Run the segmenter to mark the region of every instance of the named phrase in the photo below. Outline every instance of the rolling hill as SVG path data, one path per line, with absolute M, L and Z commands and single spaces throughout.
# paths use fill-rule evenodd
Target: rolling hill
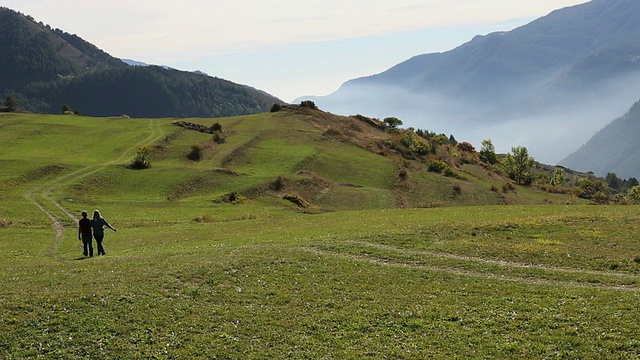
M 546 174 L 546 179 L 537 186 L 516 188 L 501 169 L 480 161 L 477 153 L 463 151 L 446 136 L 431 134 L 421 138 L 411 130 L 392 129 L 377 121 L 363 116 L 344 117 L 300 106 L 285 106 L 281 111 L 241 117 L 189 120 L 165 120 L 161 122 L 165 139 L 154 146 L 151 153 L 153 168 L 135 173 L 125 167 L 127 160 L 114 169 L 114 178 L 106 184 L 102 178 L 87 178 L 94 192 L 106 196 L 113 191 L 130 198 L 143 186 L 146 196 L 158 202 L 174 202 L 193 201 L 231 203 L 246 201 L 269 204 L 278 203 L 305 212 L 319 212 L 351 210 L 514 204 L 565 204 L 585 201 L 574 196 L 571 187 L 576 186 L 579 179 L 591 176 L 567 171 L 567 186 L 547 193 L 548 180 L 556 168 L 537 163 L 536 174 Z M 49 169 L 73 170 L 75 166 L 59 160 L 60 152 L 83 151 L 79 149 L 49 151 L 40 144 L 42 134 L 23 140 L 17 133 L 36 134 L 45 127 L 53 147 L 67 136 L 85 136 L 91 139 L 93 134 L 82 135 L 85 127 L 104 127 L 106 132 L 126 132 L 128 126 L 139 127 L 141 120 L 117 118 L 88 118 L 71 115 L 50 117 L 46 116 L 8 114 L 2 121 L 6 147 L 0 154 L 4 167 L 22 166 L 21 172 L 24 179 L 49 175 Z M 44 160 L 22 164 L 19 159 L 20 154 L 44 151 Z M 102 151 L 116 151 L 133 140 L 117 143 L 116 138 L 102 145 Z M 79 201 L 85 197 L 84 192 L 72 187 L 65 196 Z M 8 183 L 25 181 L 14 177 L 0 179 Z M 57 135 L 57 127 L 70 133 Z M 168 185 L 156 188 L 158 181 Z M 222 128 L 221 132 L 210 129 Z
M 136 117 L 218 117 L 266 112 L 274 103 L 283 103 L 276 98 L 261 91 L 218 78 L 156 66 L 143 67 L 131 66 L 113 57 L 79 37 L 37 22 L 32 18 L 0 6 L 0 46 L 3 50 L 0 54 L 0 95 L 4 98 L 11 96 L 19 103 L 21 108 L 34 112 L 59 113 L 64 104 L 81 113 L 94 116 L 108 116 L 126 114 Z
M 640 97 L 640 39 L 640 27 L 636 20 L 640 15 L 640 3 L 633 0 L 595 0 L 584 4 L 558 10 L 517 29 L 480 36 L 448 52 L 420 55 L 410 59 L 382 73 L 346 82 L 337 92 L 325 97 L 306 97 L 329 111 L 340 114 L 364 113 L 381 118 L 389 116 L 399 117 L 411 126 L 430 129 L 437 132 L 454 133 L 478 145 L 484 139 L 491 138 L 500 150 L 507 151 L 514 141 L 529 148 L 533 155 L 545 162 L 554 163 L 580 146 L 608 121 L 621 115 Z

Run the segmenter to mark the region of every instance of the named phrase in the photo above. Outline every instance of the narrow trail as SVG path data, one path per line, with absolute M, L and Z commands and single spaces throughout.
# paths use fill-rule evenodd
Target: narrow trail
M 549 285 L 559 287 L 565 287 L 621 291 L 640 292 L 636 284 L 640 280 L 640 276 L 631 274 L 592 270 L 538 265 L 533 265 L 458 255 L 434 252 L 403 249 L 381 244 L 364 242 L 349 242 L 350 244 L 373 248 L 408 255 L 418 255 L 440 259 L 449 259 L 459 261 L 495 265 L 503 268 L 508 272 L 504 274 L 480 270 L 476 271 L 458 267 L 454 264 L 450 265 L 429 265 L 422 262 L 407 262 L 385 258 L 380 258 L 373 255 L 359 255 L 342 252 L 338 250 L 326 250 L 313 247 L 301 247 L 302 250 L 325 256 L 330 256 L 389 267 L 406 268 L 470 277 L 533 285 Z M 548 279 L 540 277 L 533 277 L 509 273 L 509 269 L 530 269 L 546 271 L 563 275 L 570 275 L 574 274 L 602 276 L 621 279 L 630 281 L 634 285 L 628 285 L 593 282 L 585 282 L 557 279 Z
M 54 199 L 52 198 L 52 194 L 59 189 L 100 171 L 111 165 L 122 162 L 127 157 L 131 157 L 137 148 L 150 145 L 160 140 L 164 135 L 158 119 L 149 119 L 149 135 L 145 138 L 123 151 L 118 157 L 100 164 L 86 167 L 55 178 L 40 184 L 29 190 L 24 195 L 25 198 L 44 213 L 50 220 L 55 235 L 52 243 L 45 254 L 49 257 L 54 257 L 64 237 L 64 220 L 57 215 L 55 208 L 59 211 L 74 224 L 79 220 L 77 216 Z

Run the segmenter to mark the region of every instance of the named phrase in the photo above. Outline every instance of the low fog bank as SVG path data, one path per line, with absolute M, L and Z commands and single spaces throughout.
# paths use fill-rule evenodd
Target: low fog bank
M 548 164 L 556 164 L 583 145 L 597 132 L 615 119 L 625 114 L 640 97 L 640 73 L 600 83 L 596 86 L 578 89 L 546 91 L 536 98 L 524 99 L 514 105 L 517 95 L 507 101 L 503 98 L 491 103 L 474 103 L 445 96 L 438 92 L 410 93 L 398 87 L 365 85 L 352 85 L 326 97 L 305 98 L 316 102 L 321 109 L 344 116 L 360 114 L 381 119 L 391 116 L 400 118 L 404 123 L 403 128 L 412 127 L 453 136 L 459 141 L 468 141 L 479 149 L 483 140 L 491 138 L 498 152 L 506 153 L 516 146 L 525 146 L 536 160 Z M 591 169 L 574 169 L 586 172 Z

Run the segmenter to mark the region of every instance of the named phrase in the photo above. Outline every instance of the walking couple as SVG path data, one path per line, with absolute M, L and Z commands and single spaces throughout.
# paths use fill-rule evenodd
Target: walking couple
M 93 214 L 93 219 L 89 219 L 86 211 L 82 211 L 82 219 L 79 220 L 79 227 L 78 236 L 79 240 L 82 240 L 84 248 L 83 253 L 84 256 L 93 256 L 93 248 L 92 237 L 96 239 L 97 245 L 98 255 L 105 255 L 104 247 L 102 243 L 104 238 L 104 228 L 105 226 L 114 231 L 116 231 L 100 214 L 99 210 L 95 210 Z

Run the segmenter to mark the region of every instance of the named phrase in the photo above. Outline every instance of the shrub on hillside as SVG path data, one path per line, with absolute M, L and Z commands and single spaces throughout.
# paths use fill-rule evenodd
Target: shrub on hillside
M 306 100 L 308 101 L 303 101 L 300 103 L 300 107 L 305 108 L 313 109 L 314 110 L 318 110 L 318 108 L 314 102 L 312 101 L 310 101 Z
M 197 145 L 193 145 L 190 152 L 186 155 L 189 160 L 197 162 L 201 160 L 203 155 L 203 151 L 201 147 Z
M 457 149 L 463 152 L 471 153 L 475 153 L 476 151 L 473 145 L 467 142 L 461 142 L 456 145 L 456 147 Z
M 133 169 L 138 169 L 138 170 L 151 168 L 150 158 L 151 148 L 144 146 L 146 147 L 141 147 L 137 149 L 133 160 L 130 166 Z
M 217 144 L 222 144 L 226 142 L 226 138 L 224 136 L 223 137 L 219 131 L 217 132 L 215 132 L 213 136 L 213 141 Z
M 278 112 L 282 110 L 282 106 L 280 104 L 276 103 L 274 103 L 270 109 L 270 112 Z
M 408 148 L 410 151 L 418 153 L 420 155 L 425 155 L 429 153 L 430 149 L 429 144 L 420 138 L 415 132 L 411 131 L 407 131 L 403 136 L 401 140 L 402 145 Z
M 431 160 L 428 165 L 428 171 L 445 175 L 446 176 L 453 176 L 454 174 L 453 170 L 450 167 L 447 163 L 439 160 Z

